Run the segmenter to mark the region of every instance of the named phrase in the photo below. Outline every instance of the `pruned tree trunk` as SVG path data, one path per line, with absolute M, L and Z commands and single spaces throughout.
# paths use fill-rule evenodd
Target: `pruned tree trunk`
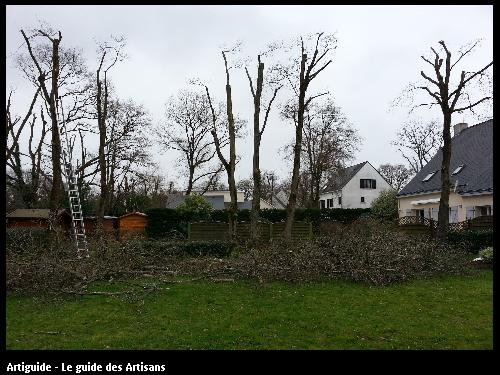
M 287 215 L 285 223 L 284 234 L 285 239 L 291 240 L 292 225 L 294 221 L 299 183 L 300 162 L 302 139 L 302 133 L 304 120 L 305 102 L 305 96 L 307 88 L 307 83 L 305 79 L 305 73 L 307 57 L 307 54 L 302 53 L 300 73 L 299 99 L 295 137 L 293 165 L 290 194 L 287 206 Z
M 263 89 L 264 77 L 264 64 L 258 55 L 258 63 L 256 89 L 254 91 L 253 83 L 247 68 L 245 68 L 254 102 L 254 116 L 253 123 L 254 136 L 253 165 L 252 175 L 253 177 L 252 202 L 251 217 L 251 239 L 255 241 L 259 239 L 259 231 L 258 224 L 261 198 L 262 178 L 260 167 L 260 148 L 262 136 L 263 133 L 267 124 L 268 118 L 272 105 L 281 86 L 276 88 L 267 108 L 262 128 L 261 129 L 260 122 L 261 102 Z
M 57 211 L 60 205 L 60 201 L 62 188 L 61 148 L 60 136 L 57 115 L 58 86 L 59 72 L 59 46 L 62 39 L 61 32 L 58 32 L 58 38 L 54 38 L 39 29 L 38 34 L 47 37 L 52 43 L 52 54 L 51 85 L 50 94 L 45 84 L 46 74 L 41 68 L 33 52 L 29 39 L 22 29 L 21 32 L 26 42 L 31 57 L 39 73 L 38 81 L 41 88 L 44 99 L 48 105 L 51 122 L 51 148 L 52 170 L 52 185 L 50 194 L 49 205 L 51 218 L 54 219 Z
M 438 225 L 437 236 L 440 241 L 445 241 L 448 230 L 449 222 L 449 206 L 450 184 L 450 178 L 449 169 L 451 158 L 451 113 L 444 113 L 443 132 L 442 162 L 441 169 L 441 192 L 438 216 Z
M 234 175 L 235 171 L 236 158 L 235 141 L 236 135 L 233 112 L 232 109 L 232 97 L 229 72 L 225 51 L 222 51 L 226 73 L 226 111 L 228 124 L 229 142 L 230 149 L 229 152 L 229 162 L 223 155 L 221 149 L 221 144 L 217 132 L 217 122 L 215 112 L 208 88 L 207 86 L 204 86 L 207 94 L 207 97 L 212 114 L 213 129 L 211 131 L 214 141 L 216 152 L 227 173 L 228 186 L 231 200 L 229 206 L 228 212 L 229 234 L 230 239 L 235 239 L 236 235 L 237 205 L 237 193 L 235 179 Z
M 490 96 L 486 96 L 481 99 L 474 102 L 464 90 L 469 82 L 484 75 L 486 70 L 492 66 L 493 62 L 491 62 L 476 72 L 467 72 L 462 70 L 459 82 L 455 89 L 450 88 L 450 81 L 452 69 L 460 60 L 474 49 L 478 42 L 466 49 L 461 50 L 458 59 L 453 63 L 451 59 L 452 54 L 448 49 L 444 41 L 438 41 L 445 53 L 445 58 L 441 57 L 435 49 L 431 47 L 434 56 L 434 60 L 421 56 L 424 61 L 433 67 L 433 79 L 421 71 L 421 75 L 428 83 L 417 88 L 427 92 L 434 100 L 430 103 L 423 103 L 411 108 L 413 109 L 420 106 L 426 106 L 431 107 L 435 105 L 439 106 L 443 115 L 443 140 L 441 174 L 441 191 L 438 218 L 437 238 L 441 241 L 446 241 L 449 227 L 449 212 L 450 178 L 449 172 L 451 156 L 451 128 L 452 114 L 456 112 L 460 113 L 466 110 L 471 110 L 482 102 L 492 99 Z M 459 101 L 462 96 L 465 98 L 460 106 Z M 440 73 L 444 61 L 444 74 Z
M 102 66 L 106 53 L 103 53 L 100 65 L 97 71 L 96 77 L 97 89 L 97 113 L 98 119 L 99 139 L 98 162 L 100 173 L 100 195 L 96 215 L 97 222 L 96 223 L 96 229 L 99 234 L 102 228 L 105 210 L 108 199 L 108 193 L 107 168 L 105 149 L 106 143 L 106 125 L 107 113 L 108 97 L 106 77 L 106 73 L 104 73 L 104 92 L 103 94 L 102 82 L 100 78 L 100 74 Z
M 264 65 L 260 60 L 260 56 L 259 55 L 258 62 L 257 86 L 254 93 L 252 82 L 247 70 L 248 77 L 250 81 L 254 103 L 254 127 L 253 125 L 254 135 L 253 166 L 252 175 L 253 173 L 253 183 L 251 217 L 251 238 L 254 242 L 259 239 L 258 224 L 260 207 L 261 193 L 261 182 L 260 159 L 261 129 L 260 131 L 260 112 L 263 83 Z
M 229 83 L 229 74 L 225 54 L 223 53 L 226 66 L 227 79 L 226 90 L 227 114 L 228 124 L 230 153 L 229 158 L 228 184 L 231 200 L 228 211 L 229 219 L 229 230 L 231 239 L 235 239 L 236 235 L 237 205 L 237 194 L 235 178 L 234 173 L 235 175 L 236 154 L 235 139 L 236 135 L 232 107 L 232 98 L 231 87 Z
M 302 40 L 301 47 L 301 56 L 298 94 L 298 101 L 295 138 L 292 177 L 289 200 L 287 206 L 287 216 L 283 234 L 285 239 L 290 240 L 295 213 L 299 186 L 300 168 L 300 161 L 302 149 L 302 142 L 304 122 L 304 114 L 308 106 L 312 100 L 328 93 L 323 93 L 312 96 L 306 99 L 307 90 L 311 81 L 333 61 L 329 60 L 313 72 L 313 69 L 317 67 L 319 62 L 324 58 L 332 47 L 332 40 L 326 42 L 321 53 L 318 46 L 323 33 L 319 33 L 317 38 L 315 47 L 312 58 L 307 65 L 307 54 Z

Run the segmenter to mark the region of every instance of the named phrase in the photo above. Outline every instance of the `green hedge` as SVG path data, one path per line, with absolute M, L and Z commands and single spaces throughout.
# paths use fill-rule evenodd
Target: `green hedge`
M 481 250 L 485 248 L 493 245 L 493 229 L 487 229 L 483 230 L 475 230 L 453 231 L 448 233 L 448 242 L 452 245 L 461 246 L 465 248 L 470 252 L 476 254 Z
M 146 228 L 146 232 L 150 238 L 157 239 L 176 239 L 187 238 L 187 225 L 189 222 L 202 221 L 207 219 L 194 213 L 186 212 L 181 212 L 175 209 L 161 208 L 147 210 L 148 220 Z M 349 223 L 360 217 L 371 213 L 371 209 L 306 209 L 298 208 L 295 213 L 295 221 L 301 221 L 312 222 L 315 229 L 321 221 L 338 221 L 344 223 Z M 269 221 L 274 223 L 286 220 L 286 209 L 264 209 L 260 211 L 260 219 L 264 221 Z M 210 217 L 210 221 L 228 222 L 228 215 L 226 210 L 212 210 Z M 246 209 L 237 211 L 237 222 L 249 222 L 250 218 L 251 210 Z
M 310 209 L 298 208 L 295 212 L 295 220 L 300 221 L 307 221 L 315 223 L 318 223 L 322 221 L 338 221 L 346 223 L 350 223 L 358 218 L 362 215 L 366 215 L 371 213 L 371 208 L 363 209 L 342 209 L 338 208 L 332 209 Z M 260 211 L 260 217 L 271 222 L 278 222 L 286 220 L 286 209 L 264 209 Z M 227 222 L 228 218 L 226 210 L 214 210 L 211 214 L 211 219 L 214 221 L 218 221 Z M 238 221 L 250 221 L 250 216 L 251 210 L 238 210 Z

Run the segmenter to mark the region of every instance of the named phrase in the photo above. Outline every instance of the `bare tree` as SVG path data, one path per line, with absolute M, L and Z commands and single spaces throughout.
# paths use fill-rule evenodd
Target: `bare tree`
M 383 164 L 379 166 L 378 171 L 386 180 L 397 192 L 401 190 L 408 181 L 409 181 L 413 174 L 411 170 L 407 169 L 403 164 L 391 164 Z
M 300 60 L 295 60 L 292 66 L 278 66 L 276 70 L 290 85 L 293 90 L 296 99 L 298 99 L 296 115 L 293 120 L 295 125 L 295 137 L 293 167 L 290 194 L 287 207 L 287 218 L 285 223 L 284 236 L 286 239 L 290 239 L 297 201 L 297 194 L 299 185 L 299 181 L 304 120 L 304 114 L 310 103 L 316 98 L 327 94 L 327 92 L 309 96 L 306 95 L 310 84 L 323 70 L 331 64 L 332 60 L 328 58 L 329 54 L 336 48 L 336 39 L 331 35 L 326 35 L 322 32 L 316 35 L 314 46 L 311 59 L 308 59 L 308 52 L 303 39 L 300 37 L 300 45 L 301 51 Z M 298 77 L 296 75 L 298 65 L 300 67 Z
M 246 74 L 248 78 L 250 89 L 253 98 L 254 110 L 253 125 L 254 134 L 253 141 L 254 145 L 253 156 L 253 186 L 252 199 L 251 222 L 251 240 L 258 240 L 258 223 L 260 206 L 261 192 L 260 150 L 261 138 L 267 124 L 272 104 L 281 86 L 276 87 L 266 109 L 263 123 L 261 128 L 260 112 L 261 110 L 261 103 L 264 81 L 264 64 L 261 60 L 261 56 L 258 54 L 257 77 L 255 88 L 248 69 L 245 67 Z
M 62 37 L 61 31 L 57 32 L 57 38 L 53 30 L 36 30 L 29 38 L 22 29 L 21 32 L 27 45 L 30 56 L 35 66 L 38 75 L 37 80 L 43 97 L 47 105 L 51 123 L 51 133 L 52 137 L 51 142 L 52 172 L 52 187 L 50 196 L 49 207 L 51 211 L 51 215 L 54 216 L 59 205 L 62 188 L 61 148 L 58 120 L 57 101 L 59 97 L 58 91 L 59 87 L 58 83 L 60 70 L 59 47 Z M 41 37 L 48 39 L 52 44 L 51 53 L 50 78 L 48 78 L 48 72 L 43 69 L 32 48 L 30 39 Z M 47 88 L 47 81 L 50 81 L 50 89 Z
M 439 148 L 442 142 L 442 134 L 436 121 L 425 122 L 421 121 L 411 120 L 404 124 L 398 132 L 395 140 L 390 144 L 398 147 L 399 151 L 409 164 L 414 174 L 418 173 L 430 160 Z
M 244 199 L 247 200 L 252 197 L 252 194 L 254 189 L 254 185 L 253 178 L 251 177 L 249 178 L 240 180 L 237 184 L 237 188 L 238 190 L 242 190 L 244 193 Z
M 139 182 L 145 180 L 145 170 L 153 168 L 149 152 L 150 141 L 147 136 L 151 124 L 151 120 L 147 112 L 142 106 L 138 105 L 131 100 L 125 101 L 114 100 L 109 102 L 105 144 L 105 164 L 106 166 L 105 175 L 108 197 L 105 208 L 111 207 L 115 198 L 115 193 L 116 187 L 123 184 L 125 178 L 134 179 Z
M 176 97 L 172 97 L 169 101 L 166 107 L 166 122 L 159 125 L 155 132 L 158 137 L 159 142 L 166 150 L 173 149 L 181 152 L 183 156 L 183 164 L 186 163 L 188 178 L 188 183 L 186 195 L 189 195 L 193 189 L 193 186 L 205 178 L 209 178 L 221 169 L 215 166 L 210 166 L 210 162 L 215 158 L 216 152 L 214 144 L 214 140 L 211 134 L 211 112 L 207 97 L 194 91 L 181 90 Z M 227 144 L 227 138 L 221 141 L 221 148 Z
M 106 205 L 109 203 L 109 190 L 107 173 L 108 169 L 106 161 L 106 155 L 105 151 L 106 145 L 106 124 L 108 116 L 109 93 L 108 90 L 108 72 L 118 61 L 123 59 L 124 38 L 115 38 L 112 45 L 106 43 L 99 45 L 100 61 L 96 74 L 96 88 L 97 86 L 96 99 L 97 117 L 99 137 L 99 144 L 98 157 L 100 176 L 100 196 L 96 215 L 97 221 L 96 225 L 98 231 L 101 227 Z
M 449 168 L 451 156 L 451 126 L 453 113 L 461 113 L 467 110 L 474 112 L 475 107 L 492 99 L 492 95 L 482 96 L 472 100 L 474 85 L 480 85 L 483 79 L 488 76 L 488 69 L 493 66 L 493 61 L 478 69 L 473 71 L 462 70 L 457 83 L 452 81 L 452 71 L 462 59 L 471 53 L 479 43 L 479 40 L 460 49 L 456 58 L 452 62 L 452 54 L 448 49 L 444 41 L 439 41 L 439 52 L 431 46 L 432 57 L 421 56 L 424 62 L 431 66 L 432 73 L 428 74 L 421 70 L 422 84 L 410 85 L 409 89 L 412 99 L 415 91 L 427 93 L 429 99 L 411 107 L 411 111 L 419 107 L 431 108 L 437 105 L 441 110 L 443 118 L 442 136 L 443 140 L 441 174 L 441 196 L 439 208 L 437 237 L 444 242 L 448 230 L 449 218 L 449 208 L 450 180 Z
M 235 238 L 236 223 L 237 215 L 237 194 L 235 178 L 236 154 L 236 148 L 235 144 L 238 128 L 242 126 L 243 122 L 238 126 L 233 115 L 232 100 L 232 91 L 230 83 L 230 76 L 229 71 L 231 67 L 228 66 L 227 53 L 233 52 L 225 49 L 222 53 L 224 62 L 226 75 L 226 103 L 227 127 L 229 142 L 229 160 L 226 159 L 222 153 L 222 147 L 220 139 L 217 133 L 217 118 L 213 103 L 210 95 L 208 87 L 204 85 L 212 115 L 212 121 L 213 127 L 211 131 L 218 156 L 227 173 L 228 182 L 228 186 L 230 193 L 231 200 L 228 211 L 229 220 L 229 232 L 231 238 Z
M 341 112 L 340 108 L 336 106 L 332 98 L 328 98 L 318 103 L 312 103 L 306 110 L 304 117 L 303 136 L 301 150 L 304 160 L 301 178 L 302 185 L 308 189 L 304 191 L 306 207 L 319 208 L 319 200 L 322 186 L 326 183 L 326 180 L 336 173 L 340 168 L 344 167 L 345 163 L 353 158 L 353 154 L 357 150 L 361 139 Z
M 276 172 L 268 170 L 262 173 L 262 184 L 261 188 L 262 198 L 268 200 L 271 205 L 273 204 L 273 197 L 275 193 L 279 178 L 278 177 Z
M 24 206 L 28 208 L 32 208 L 36 207 L 39 200 L 40 182 L 43 173 L 42 166 L 42 147 L 48 130 L 44 115 L 43 107 L 40 111 L 42 123 L 41 133 L 38 142 L 35 141 L 34 136 L 37 118 L 33 111 L 34 105 L 40 91 L 39 88 L 35 94 L 28 110 L 23 119 L 17 116 L 13 118 L 11 114 L 11 103 L 12 91 L 9 95 L 6 110 L 6 163 L 9 169 L 6 174 L 6 184 L 18 193 Z M 28 122 L 30 131 L 27 153 L 21 150 L 19 139 L 22 132 Z M 29 158 L 30 164 L 29 172 L 24 170 L 22 161 L 25 157 Z

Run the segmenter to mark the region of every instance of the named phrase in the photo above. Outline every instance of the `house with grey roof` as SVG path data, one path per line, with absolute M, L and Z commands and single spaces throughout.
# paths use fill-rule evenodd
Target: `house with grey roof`
M 268 202 L 272 208 L 281 209 L 286 209 L 288 204 L 289 195 L 290 194 L 282 190 L 279 190 L 277 193 L 273 193 L 270 197 L 269 202 Z
M 379 195 L 381 191 L 386 190 L 393 189 L 383 176 L 367 161 L 339 170 L 330 180 L 323 189 L 320 195 L 320 208 L 370 208 L 372 203 Z
M 195 191 L 192 193 L 200 194 L 212 205 L 213 209 L 218 210 L 228 209 L 231 199 L 229 190 L 213 190 L 202 193 Z M 186 197 L 184 193 L 178 193 L 176 194 L 170 194 L 167 198 L 166 208 L 176 208 L 184 201 Z M 251 209 L 252 204 L 251 200 L 244 200 L 244 191 L 237 191 L 237 203 L 238 209 Z M 275 208 L 271 204 L 261 198 L 260 207 L 262 209 Z
M 469 127 L 466 123 L 455 124 L 451 147 L 450 176 L 449 219 L 451 223 L 493 214 L 493 119 Z M 399 216 L 417 216 L 437 220 L 440 199 L 442 150 L 439 150 L 433 157 L 397 195 Z

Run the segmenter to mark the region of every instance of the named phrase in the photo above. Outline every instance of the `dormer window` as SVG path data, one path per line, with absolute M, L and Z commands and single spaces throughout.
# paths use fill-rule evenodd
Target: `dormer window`
M 463 169 L 464 165 L 462 164 L 463 165 L 459 165 L 452 173 L 452 175 L 455 175 L 459 173 Z
M 426 182 L 430 180 L 434 175 L 437 171 L 434 171 L 432 172 L 425 176 L 425 177 L 422 181 L 422 182 Z

